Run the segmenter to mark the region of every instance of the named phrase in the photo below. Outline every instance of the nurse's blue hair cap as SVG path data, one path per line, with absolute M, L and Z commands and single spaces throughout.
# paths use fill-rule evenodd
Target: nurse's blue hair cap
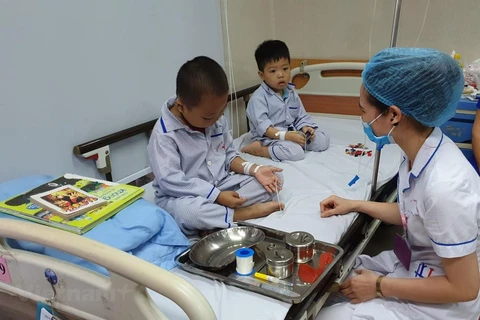
M 440 126 L 455 115 L 456 109 L 463 92 L 464 84 L 463 71 L 451 56 L 434 49 L 416 48 L 394 48 L 383 49 L 368 62 L 362 74 L 363 84 L 368 93 L 384 104 L 389 106 L 396 105 L 403 113 L 428 127 L 435 127 Z

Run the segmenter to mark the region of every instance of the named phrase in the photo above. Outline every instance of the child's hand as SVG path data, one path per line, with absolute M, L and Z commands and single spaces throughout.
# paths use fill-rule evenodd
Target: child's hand
M 305 142 L 306 142 L 305 136 L 297 132 L 293 131 L 288 131 L 285 136 L 285 140 L 289 140 L 293 142 L 297 143 L 303 147 L 305 146 Z
M 270 193 L 282 190 L 282 182 L 280 178 L 274 173 L 283 171 L 283 169 L 271 166 L 261 166 L 255 174 L 256 178 L 263 187 Z
M 221 205 L 231 208 L 236 208 L 241 206 L 249 199 L 245 198 L 241 198 L 237 192 L 233 191 L 221 191 L 217 198 L 215 202 Z
M 300 130 L 305 134 L 308 132 L 310 132 L 310 139 L 312 139 L 313 140 L 315 136 L 315 129 L 311 127 L 305 126 Z

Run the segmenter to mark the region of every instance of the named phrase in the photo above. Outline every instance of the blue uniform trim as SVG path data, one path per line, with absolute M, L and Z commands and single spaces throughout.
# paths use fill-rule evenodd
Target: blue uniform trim
M 430 239 L 434 244 L 442 246 L 458 246 L 468 244 L 473 242 L 477 240 L 478 236 L 478 234 L 476 237 L 471 240 L 464 242 L 451 244 L 441 243 L 437 242 L 430 238 Z
M 162 116 L 160 119 L 160 124 L 161 122 L 162 129 L 164 133 L 168 133 L 167 132 Z
M 211 190 L 207 196 L 207 200 L 213 192 L 215 188 L 215 186 L 213 186 Z
M 213 137 L 222 136 L 223 134 L 223 132 L 217 134 L 211 135 L 212 139 Z
M 298 107 L 289 107 L 289 109 L 298 109 Z
M 226 212 L 225 217 L 225 223 L 229 224 L 228 225 L 228 228 L 232 227 L 231 226 L 231 225 L 228 221 L 228 209 L 225 205 Z
M 423 171 L 428 165 L 438 150 L 443 140 L 443 133 L 440 141 L 435 150 L 432 154 L 428 160 L 419 172 L 417 176 L 415 176 L 412 172 L 410 175 L 409 179 L 413 177 L 415 179 L 419 177 Z M 409 187 L 406 188 L 402 190 L 403 193 L 411 188 L 409 182 Z

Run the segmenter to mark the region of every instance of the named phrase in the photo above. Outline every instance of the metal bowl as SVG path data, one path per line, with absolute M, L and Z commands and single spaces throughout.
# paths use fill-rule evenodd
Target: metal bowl
M 243 226 L 241 227 L 234 227 L 218 231 L 203 238 L 194 245 L 190 251 L 189 257 L 192 262 L 201 267 L 218 270 L 223 268 L 235 261 L 235 251 L 240 248 L 251 247 L 256 245 L 264 240 L 265 236 L 264 232 L 256 228 Z

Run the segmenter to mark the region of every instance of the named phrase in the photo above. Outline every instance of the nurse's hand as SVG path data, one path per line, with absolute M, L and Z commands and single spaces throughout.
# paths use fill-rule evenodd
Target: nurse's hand
M 353 211 L 353 204 L 351 200 L 345 199 L 334 195 L 330 196 L 320 203 L 321 218 L 329 217 L 333 215 L 343 215 Z
M 282 189 L 282 180 L 274 173 L 283 171 L 283 169 L 272 166 L 261 166 L 255 174 L 255 176 L 258 181 L 269 193 L 278 192 Z
M 379 275 L 372 271 L 364 269 L 354 270 L 359 275 L 349 278 L 348 280 L 341 284 L 339 288 L 341 293 L 350 299 L 352 304 L 356 304 L 368 301 L 373 299 L 377 297 L 376 286 L 376 282 Z

